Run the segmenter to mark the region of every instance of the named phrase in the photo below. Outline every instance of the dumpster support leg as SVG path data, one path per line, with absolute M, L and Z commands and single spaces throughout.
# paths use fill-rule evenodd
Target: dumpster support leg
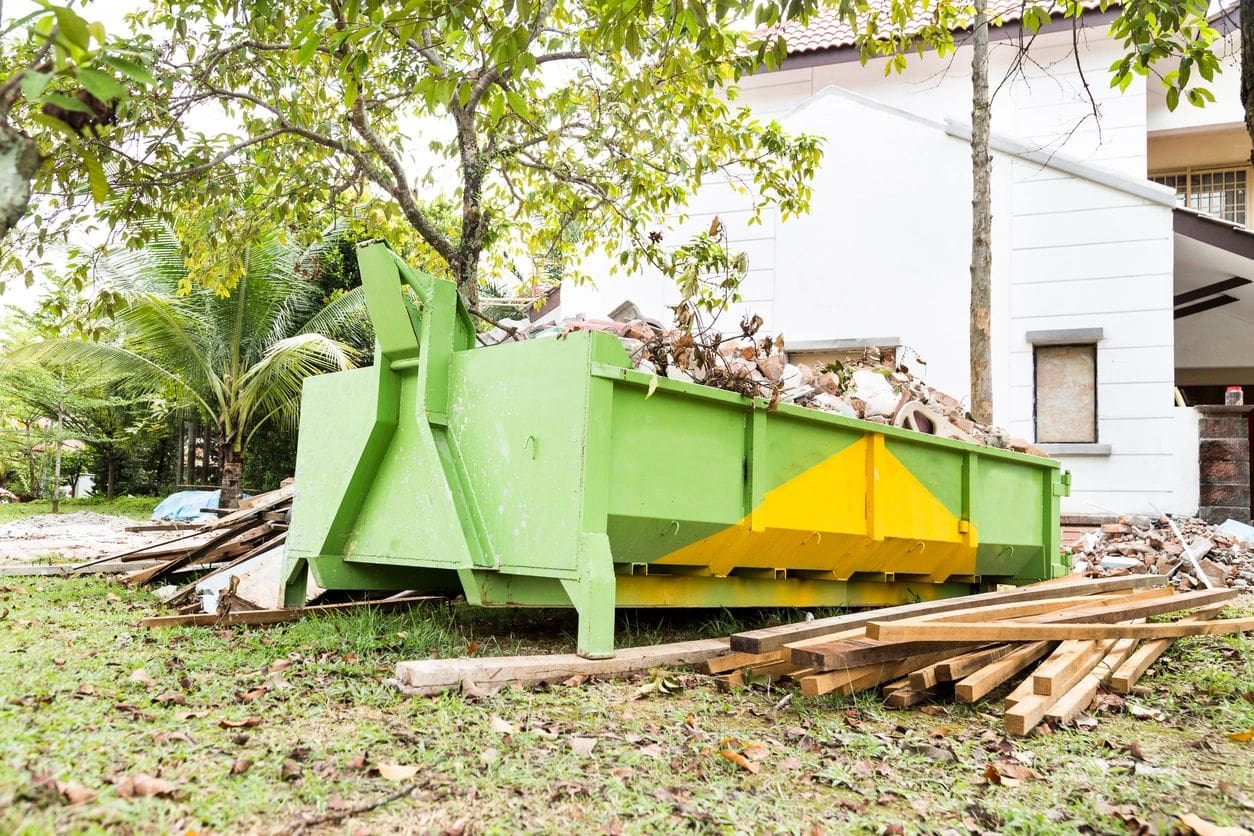
M 304 558 L 297 558 L 288 566 L 285 560 L 283 586 L 283 607 L 302 607 L 306 604 L 307 586 L 309 571 L 308 561 Z
M 584 533 L 580 539 L 580 563 L 584 575 L 576 580 L 561 580 L 562 586 L 578 613 L 577 653 L 587 659 L 613 658 L 616 597 L 616 584 L 609 541 L 607 535 Z

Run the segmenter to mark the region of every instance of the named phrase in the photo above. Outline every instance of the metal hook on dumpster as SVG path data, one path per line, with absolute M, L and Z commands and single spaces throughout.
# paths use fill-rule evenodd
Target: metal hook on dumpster
M 538 439 L 533 435 L 528 435 L 524 443 L 523 448 L 525 451 L 529 446 L 531 449 L 531 457 L 534 461 L 538 455 Z
M 803 543 L 803 545 L 808 545 L 811 540 L 817 539 L 814 545 L 821 545 L 822 536 L 822 532 L 818 531 L 815 531 L 810 534 Z
M 673 528 L 670 534 L 673 536 L 678 534 L 680 526 L 678 520 L 673 520 L 672 523 Z

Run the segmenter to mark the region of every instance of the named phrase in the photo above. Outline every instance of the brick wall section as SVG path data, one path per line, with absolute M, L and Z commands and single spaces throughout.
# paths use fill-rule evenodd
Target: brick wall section
M 1251 517 L 1250 449 L 1248 417 L 1254 406 L 1202 406 L 1196 407 L 1201 416 L 1199 424 L 1200 502 L 1199 516 L 1214 524 L 1230 518 L 1246 521 Z

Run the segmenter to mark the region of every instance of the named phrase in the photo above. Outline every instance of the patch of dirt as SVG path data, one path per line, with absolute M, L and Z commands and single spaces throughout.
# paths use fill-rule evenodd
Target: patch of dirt
M 77 511 L 63 514 L 41 514 L 28 517 L 0 526 L 0 563 L 28 563 L 54 555 L 64 559 L 86 560 L 126 551 L 173 536 L 173 532 L 127 532 L 126 528 L 141 525 L 131 517 L 108 515 L 90 511 Z

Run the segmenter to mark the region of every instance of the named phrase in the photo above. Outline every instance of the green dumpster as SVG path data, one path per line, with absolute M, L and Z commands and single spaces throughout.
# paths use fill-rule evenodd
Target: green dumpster
M 377 339 L 374 366 L 311 378 L 305 384 L 300 422 L 295 497 L 285 565 L 286 602 L 300 604 L 309 570 L 325 589 L 449 591 L 482 606 L 574 606 L 578 613 L 578 649 L 585 656 L 611 655 L 615 607 L 875 606 L 946 597 L 1053 577 L 1067 570 L 1059 551 L 1059 498 L 1068 492 L 1069 476 L 1052 460 L 969 444 L 759 399 L 637 372 L 616 337 L 593 330 L 475 350 L 474 326 L 452 284 L 412 270 L 380 243 L 359 248 L 360 270 Z

